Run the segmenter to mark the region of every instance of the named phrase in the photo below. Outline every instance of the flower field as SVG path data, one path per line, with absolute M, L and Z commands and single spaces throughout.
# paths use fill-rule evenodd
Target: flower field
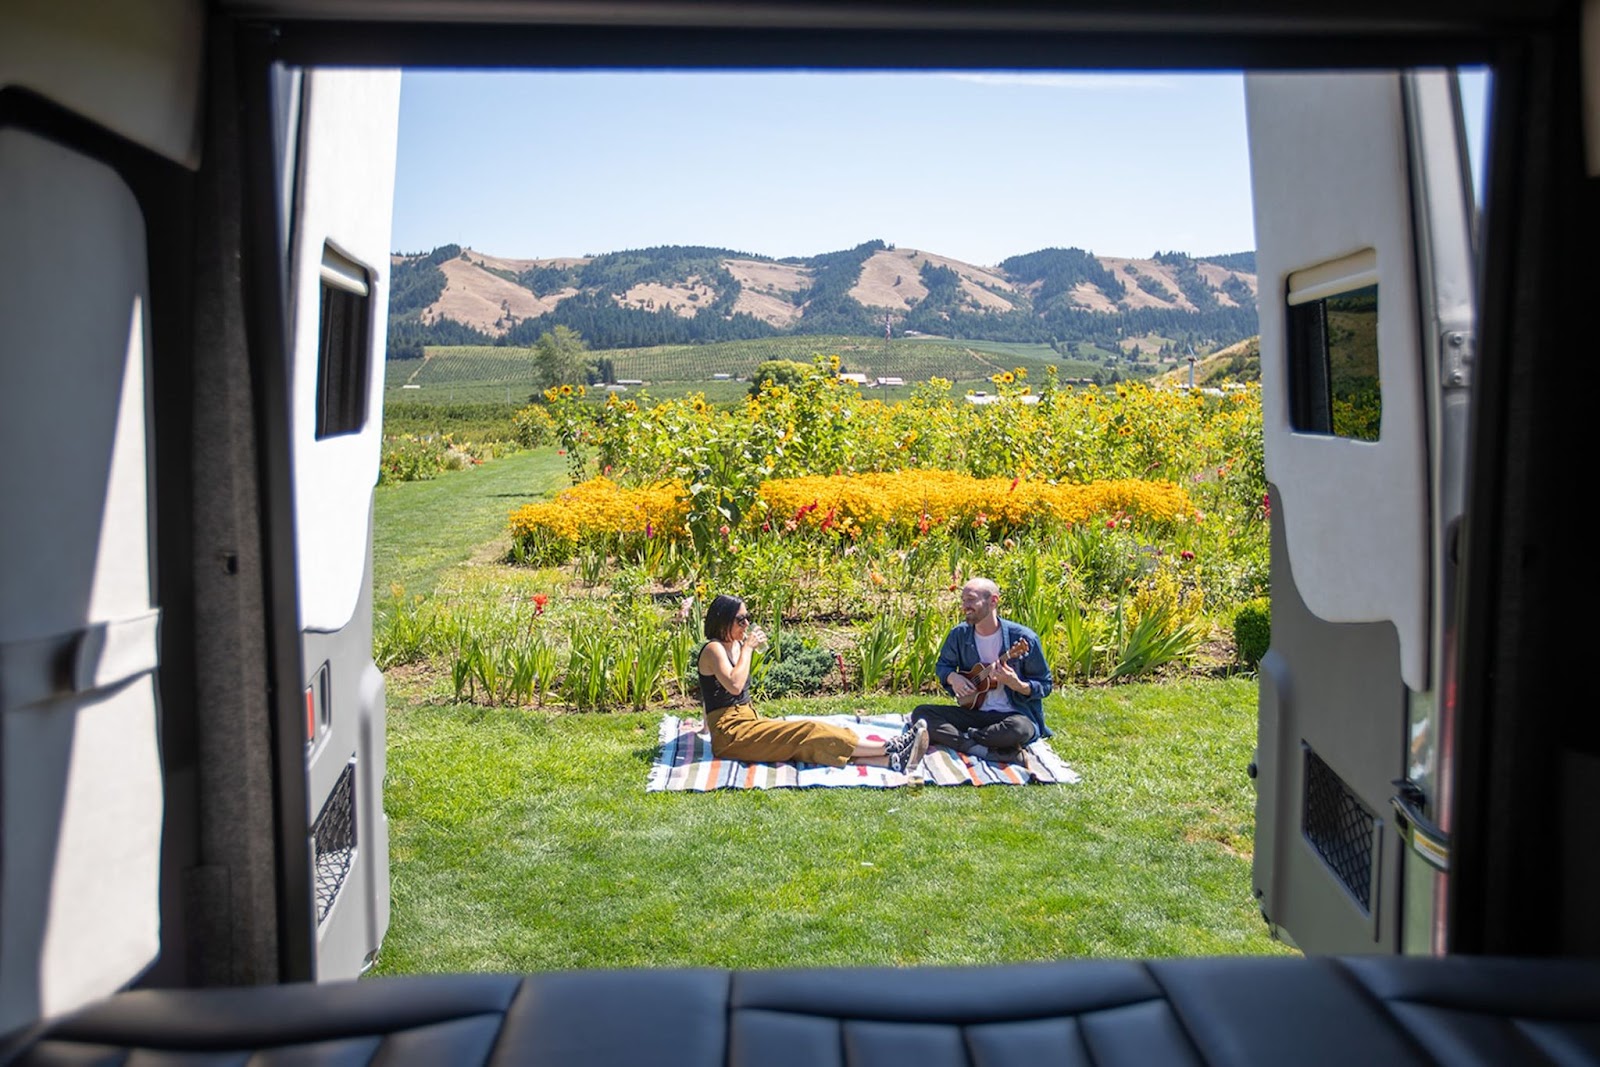
M 496 586 L 453 601 L 396 599 L 380 620 L 379 662 L 435 657 L 450 661 L 458 697 L 503 703 L 558 702 L 579 709 L 644 706 L 689 698 L 701 604 L 718 592 L 739 594 L 775 641 L 757 660 L 752 682 L 760 695 L 829 691 L 931 693 L 938 643 L 957 618 L 955 588 L 972 575 L 992 576 L 1002 588 L 1002 613 L 1037 630 L 1059 681 L 1099 682 L 1227 663 L 1231 618 L 1238 606 L 1267 592 L 1267 521 L 1258 390 L 1242 387 L 1213 396 L 1127 384 L 1104 388 L 1058 386 L 1052 373 L 1035 383 L 1021 367 L 995 374 L 984 404 L 973 403 L 942 379 L 922 383 L 902 402 L 884 404 L 836 377 L 837 359 L 816 358 L 810 374 L 726 407 L 698 397 L 581 402 L 579 389 L 553 389 L 529 414 L 563 451 L 572 485 L 549 499 L 527 501 L 510 515 L 511 553 Z

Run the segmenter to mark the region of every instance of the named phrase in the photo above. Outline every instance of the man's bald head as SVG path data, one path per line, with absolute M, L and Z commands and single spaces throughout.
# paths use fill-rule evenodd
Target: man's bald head
M 975 577 L 968 580 L 962 587 L 963 594 L 970 592 L 998 600 L 1000 593 L 999 588 L 993 580 L 983 577 Z

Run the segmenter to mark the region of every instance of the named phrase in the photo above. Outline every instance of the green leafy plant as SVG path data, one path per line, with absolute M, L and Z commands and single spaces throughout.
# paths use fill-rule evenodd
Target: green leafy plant
M 836 666 L 834 654 L 816 645 L 790 639 L 782 643 L 769 646 L 769 663 L 756 692 L 763 698 L 774 698 L 795 695 L 813 695 L 822 692 L 825 678 Z
M 1117 661 L 1110 674 L 1110 679 L 1138 676 L 1189 654 L 1199 646 L 1205 636 L 1198 626 L 1176 622 L 1168 609 L 1161 608 L 1143 616 L 1127 629 L 1121 647 L 1113 651 Z
M 1091 676 L 1095 666 L 1098 634 L 1079 604 L 1069 596 L 1062 601 L 1057 623 L 1047 647 L 1051 649 L 1051 665 L 1058 684 Z
M 881 615 L 875 618 L 854 650 L 859 686 L 862 692 L 873 690 L 889 677 L 901 655 L 905 642 L 905 624 L 888 615 Z
M 1239 607 L 1233 618 L 1233 633 L 1238 661 L 1247 668 L 1255 668 L 1269 648 L 1271 634 L 1270 599 L 1262 597 L 1247 602 Z

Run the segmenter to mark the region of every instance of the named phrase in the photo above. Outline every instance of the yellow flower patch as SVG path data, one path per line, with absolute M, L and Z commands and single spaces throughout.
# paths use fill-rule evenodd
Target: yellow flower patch
M 653 534 L 672 534 L 682 529 L 686 512 L 686 496 L 680 484 L 668 482 L 627 490 L 603 476 L 566 489 L 550 500 L 523 506 L 511 514 L 510 525 L 513 537 L 520 539 L 539 536 L 578 541 L 590 535 L 608 533 L 643 533 L 648 526 Z
M 1082 484 L 1050 484 L 1041 480 L 997 478 L 980 479 L 948 471 L 905 471 L 834 476 L 811 475 L 763 482 L 759 495 L 774 514 L 789 516 L 802 526 L 817 529 L 849 522 L 868 530 L 887 528 L 909 532 L 919 527 L 925 515 L 936 525 L 950 520 L 1017 527 L 1055 520 L 1070 525 L 1101 515 L 1120 511 L 1152 521 L 1171 521 L 1194 510 L 1186 490 L 1172 483 L 1122 479 Z

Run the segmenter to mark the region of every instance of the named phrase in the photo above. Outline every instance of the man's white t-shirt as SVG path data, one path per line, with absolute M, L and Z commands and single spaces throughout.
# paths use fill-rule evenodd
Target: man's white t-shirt
M 988 636 L 973 631 L 980 660 L 983 664 L 991 664 L 998 660 L 1002 652 L 1003 632 L 1002 628 L 998 628 Z M 979 710 L 993 712 L 1009 713 L 1013 710 L 1005 686 L 997 683 L 994 688 L 990 689 L 985 695 Z

